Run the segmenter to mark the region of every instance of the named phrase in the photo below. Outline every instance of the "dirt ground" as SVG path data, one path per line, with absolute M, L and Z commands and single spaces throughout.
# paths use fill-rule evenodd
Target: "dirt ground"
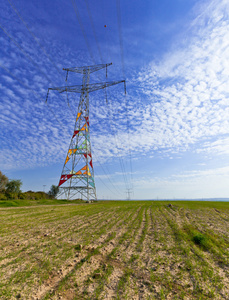
M 88 204 L 26 207 L 20 208 L 0 208 L 0 299 L 72 299 L 209 299 L 229 299 L 229 203 L 224 207 L 215 205 L 190 205 L 176 202 L 169 204 L 165 202 L 147 201 L 113 201 Z

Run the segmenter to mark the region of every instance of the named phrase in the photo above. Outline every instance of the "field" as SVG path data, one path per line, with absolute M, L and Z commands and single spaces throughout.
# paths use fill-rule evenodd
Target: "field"
M 190 202 L 179 201 L 175 202 L 153 201 L 105 201 L 90 204 L 54 205 L 43 205 L 20 207 L 0 207 L 0 299 L 139 299 L 229 299 L 229 203 L 218 202 Z

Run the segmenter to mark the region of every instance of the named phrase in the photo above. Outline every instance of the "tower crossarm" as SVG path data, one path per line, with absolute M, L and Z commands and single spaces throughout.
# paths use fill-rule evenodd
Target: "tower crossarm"
M 87 66 L 71 68 L 64 68 L 62 69 L 68 72 L 73 72 L 77 73 L 84 74 L 89 70 L 91 74 L 92 73 L 98 71 L 101 69 L 106 68 L 111 65 L 113 64 L 111 63 L 107 63 L 109 64 L 100 64 L 91 66 Z
M 126 85 L 125 80 L 121 80 L 119 81 L 115 81 L 99 83 L 90 84 L 82 85 L 78 85 L 59 87 L 49 88 L 48 90 L 48 94 L 50 90 L 55 90 L 59 92 L 60 93 L 67 92 L 71 92 L 82 93 L 85 91 L 89 92 L 88 93 L 109 87 L 123 82 L 125 91 L 126 93 Z

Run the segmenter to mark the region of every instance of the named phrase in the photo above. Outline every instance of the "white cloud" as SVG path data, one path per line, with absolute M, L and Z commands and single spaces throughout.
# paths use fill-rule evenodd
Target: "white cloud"
M 204 139 L 215 137 L 222 135 L 229 134 L 229 104 L 228 100 L 229 96 L 229 87 L 228 83 L 229 73 L 229 7 L 227 1 L 213 1 L 214 5 L 207 5 L 202 13 L 201 17 L 197 17 L 188 33 L 190 37 L 185 39 L 185 43 L 174 46 L 173 50 L 166 54 L 159 64 L 155 64 L 153 61 L 147 71 L 142 71 L 137 79 L 140 83 L 143 92 L 153 104 L 147 104 L 141 119 L 142 123 L 140 128 L 135 131 L 136 140 L 141 141 L 141 145 L 147 150 L 155 145 L 161 147 L 176 147 L 189 145 Z M 149 110 L 151 111 L 149 121 L 148 116 Z
M 210 153 L 218 155 L 229 155 L 229 137 L 221 137 L 214 141 L 208 141 L 202 144 L 201 147 L 202 148 L 197 148 L 196 151 L 198 153 L 203 153 L 208 154 Z
M 181 198 L 185 199 L 190 198 L 203 198 L 228 197 L 228 181 L 224 179 L 229 177 L 229 166 L 225 167 L 201 170 L 196 170 L 183 172 L 167 177 L 142 177 L 137 180 L 135 180 L 134 185 L 137 192 L 135 195 L 136 198 L 147 198 L 156 199 L 157 197 L 161 199 Z
M 95 159 L 103 162 L 118 155 L 127 157 L 130 149 L 134 159 L 146 154 L 154 155 L 154 151 L 160 155 L 172 158 L 174 153 L 185 150 L 191 145 L 204 139 L 205 143 L 199 146 L 198 151 L 212 151 L 219 154 L 227 154 L 226 146 L 205 142 L 209 138 L 229 134 L 229 108 L 228 104 L 229 88 L 228 82 L 229 70 L 229 17 L 227 1 L 212 1 L 210 5 L 206 4 L 199 11 L 199 15 L 191 25 L 186 37 L 181 44 L 176 43 L 158 64 L 152 62 L 146 71 L 144 69 L 135 79 L 129 78 L 129 94 L 125 100 L 123 96 L 123 86 L 113 88 L 108 94 L 109 108 L 106 104 L 104 93 L 90 95 L 91 103 L 91 137 Z M 43 76 L 41 70 L 45 72 L 52 80 L 54 86 L 64 85 L 62 79 L 45 56 L 40 54 L 40 50 L 29 42 L 28 33 L 22 33 L 10 23 L 6 23 L 10 32 L 34 61 L 38 61 L 40 69 L 27 60 L 16 47 L 8 42 L 7 38 L 3 39 L 1 63 L 11 70 L 26 86 L 31 86 L 38 94 L 38 98 L 29 90 L 25 86 L 21 86 L 7 74 L 3 75 L 5 85 L 1 87 L 4 95 L 1 105 L 2 112 L 1 123 L 6 129 L 4 139 L 8 143 L 2 150 L 2 157 L 3 166 L 9 168 L 28 166 L 44 164 L 63 159 L 69 143 L 74 124 L 74 119 L 68 108 L 62 96 L 50 95 L 48 107 L 44 105 L 47 88 L 51 86 Z M 78 56 L 66 47 L 56 43 L 46 45 L 49 53 L 55 53 L 56 65 L 62 60 L 65 66 L 78 65 L 74 58 Z M 128 104 L 128 111 L 130 127 L 128 134 L 126 112 L 126 100 Z M 9 127 L 14 128 L 13 132 L 9 133 Z M 13 141 L 18 141 L 16 150 Z M 133 83 L 139 88 L 134 89 Z M 66 136 L 66 131 L 71 133 Z M 74 103 L 71 98 L 70 103 Z

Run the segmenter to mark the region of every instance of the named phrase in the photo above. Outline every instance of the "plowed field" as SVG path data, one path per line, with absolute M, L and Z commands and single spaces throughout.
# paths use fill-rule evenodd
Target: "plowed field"
M 148 201 L 115 201 L 105 202 L 88 204 L 40 206 L 17 208 L 0 208 L 0 299 L 145 299 L 229 299 L 229 203 L 205 202 L 198 203 L 190 202 L 173 202 L 169 206 L 168 202 Z

